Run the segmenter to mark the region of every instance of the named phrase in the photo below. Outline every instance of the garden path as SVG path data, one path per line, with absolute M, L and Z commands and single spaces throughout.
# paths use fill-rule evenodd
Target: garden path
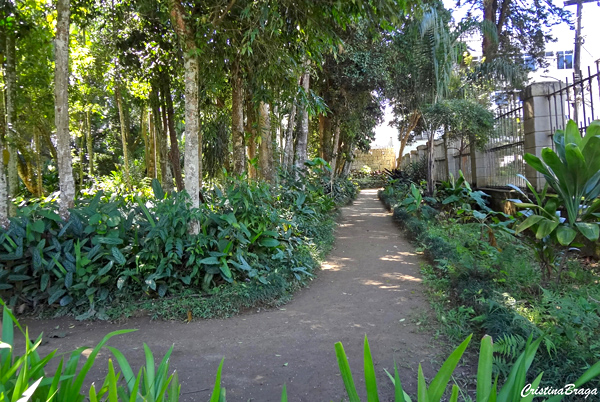
M 232 318 L 194 321 L 190 323 L 174 322 L 152 322 L 146 317 L 131 319 L 119 324 L 100 322 L 78 322 L 65 319 L 27 322 L 32 334 L 60 329 L 66 330 L 66 337 L 49 339 L 41 348 L 43 354 L 55 348 L 62 352 L 84 345 L 93 345 L 110 331 L 125 328 L 138 328 L 137 332 L 112 339 L 109 344 L 122 350 L 136 371 L 144 363 L 142 341 L 148 344 L 158 360 L 174 344 L 171 367 L 177 369 L 182 386 L 182 401 L 208 401 L 220 359 L 225 357 L 222 380 L 229 401 L 279 401 L 282 385 L 286 383 L 290 401 L 318 402 L 343 399 L 345 394 L 334 351 L 335 341 L 343 342 L 358 387 L 363 390 L 362 347 L 364 335 L 369 337 L 382 401 L 393 400 L 393 388 L 383 369 L 393 370 L 394 359 L 398 364 L 403 384 L 409 392 L 416 392 L 417 366 L 422 362 L 426 374 L 432 375 L 431 366 L 439 367 L 438 352 L 427 324 L 430 313 L 419 272 L 421 259 L 395 226 L 391 217 L 378 200 L 376 190 L 363 190 L 352 204 L 343 208 L 336 233 L 336 243 L 315 280 L 306 288 L 298 292 L 290 303 L 279 308 L 254 310 Z M 106 372 L 106 364 L 97 364 L 97 370 L 91 378 L 101 378 Z M 109 354 L 103 351 L 104 359 Z

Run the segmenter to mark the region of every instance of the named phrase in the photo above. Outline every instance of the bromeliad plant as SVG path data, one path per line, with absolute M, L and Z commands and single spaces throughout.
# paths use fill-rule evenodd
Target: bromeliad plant
M 547 185 L 553 189 L 557 197 L 549 197 L 545 188 L 539 195 L 528 181 L 528 187 L 535 197 L 535 201 L 530 200 L 521 190 L 513 186 L 528 202 L 517 201 L 516 206 L 530 210 L 528 217 L 515 229 L 518 233 L 528 229 L 534 231 L 537 241 L 548 243 L 548 238 L 566 248 L 579 245 L 575 242 L 577 235 L 592 241 L 597 241 L 600 234 L 600 160 L 600 121 L 593 121 L 586 131 L 586 135 L 582 137 L 575 122 L 570 119 L 564 131 L 558 130 L 554 136 L 555 151 L 549 148 L 544 148 L 541 153 L 541 159 L 531 154 L 524 154 L 525 161 L 544 176 Z M 563 206 L 566 215 L 563 219 L 557 212 Z M 560 269 L 564 263 L 564 257 Z

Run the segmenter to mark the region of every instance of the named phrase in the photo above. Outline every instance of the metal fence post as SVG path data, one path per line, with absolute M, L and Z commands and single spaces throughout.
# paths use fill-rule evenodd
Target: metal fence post
M 524 138 L 524 152 L 533 154 L 541 158 L 541 150 L 546 147 L 552 147 L 552 135 L 551 122 L 557 119 L 564 120 L 564 108 L 562 103 L 558 103 L 550 102 L 548 95 L 556 91 L 560 90 L 562 86 L 562 82 L 541 82 L 529 85 L 523 93 Z M 543 176 L 529 165 L 525 165 L 525 176 L 537 190 L 541 190 L 545 183 Z

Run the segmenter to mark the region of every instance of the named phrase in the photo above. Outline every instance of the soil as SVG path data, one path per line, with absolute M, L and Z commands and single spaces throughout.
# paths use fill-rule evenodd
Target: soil
M 31 334 L 36 335 L 43 331 L 49 337 L 39 350 L 44 355 L 54 349 L 67 352 L 81 346 L 93 346 L 108 333 L 117 329 L 134 328 L 139 331 L 113 338 L 108 342 L 122 351 L 136 372 L 144 363 L 143 342 L 148 343 L 158 362 L 170 346 L 174 345 L 170 368 L 177 370 L 181 384 L 181 401 L 208 401 L 220 360 L 225 357 L 222 380 L 229 401 L 279 401 L 282 385 L 286 384 L 290 401 L 344 401 L 346 397 L 333 345 L 340 340 L 343 344 L 362 400 L 365 396 L 363 374 L 363 339 L 368 334 L 382 401 L 393 400 L 393 387 L 383 369 L 393 372 L 394 360 L 398 363 L 400 375 L 407 392 L 415 394 L 419 362 L 423 365 L 425 375 L 430 378 L 441 364 L 437 342 L 432 339 L 430 321 L 431 315 L 419 271 L 421 258 L 401 235 L 390 215 L 377 199 L 376 190 L 363 190 L 352 204 L 342 209 L 334 248 L 310 286 L 298 292 L 290 303 L 279 308 L 254 310 L 232 318 L 194 321 L 190 323 L 152 321 L 147 317 L 134 318 L 121 323 L 95 322 L 78 322 L 67 318 L 50 320 L 26 320 Z M 107 370 L 106 360 L 110 354 L 105 348 L 89 378 L 99 384 Z

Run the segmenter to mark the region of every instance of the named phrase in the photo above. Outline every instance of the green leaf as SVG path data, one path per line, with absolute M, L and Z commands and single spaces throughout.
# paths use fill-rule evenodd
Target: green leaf
M 151 184 L 155 198 L 160 199 L 162 199 L 161 200 L 165 198 L 165 193 L 160 183 L 157 179 L 153 179 Z
M 566 246 L 570 244 L 575 239 L 577 232 L 573 229 L 567 226 L 559 226 L 556 233 L 557 239 L 561 245 Z
M 370 349 L 367 337 L 365 334 L 364 345 L 364 368 L 365 382 L 367 394 L 367 402 L 379 402 L 378 391 L 375 374 L 374 366 Z
M 226 263 L 225 263 L 220 266 L 220 270 L 223 275 L 224 276 L 228 279 L 232 279 L 232 275 L 231 271 Z
M 536 170 L 544 175 L 550 175 L 550 173 L 546 167 L 540 159 L 536 156 L 529 153 L 524 154 L 524 159 L 528 165 L 529 165 Z
M 126 259 L 119 249 L 116 247 L 112 247 L 111 250 L 111 252 L 113 256 L 118 264 L 123 265 L 126 263 Z
M 220 402 L 221 388 L 221 374 L 224 361 L 224 357 L 220 363 L 217 373 L 215 381 L 215 383 L 211 397 L 210 402 Z
M 259 240 L 259 244 L 264 247 L 273 248 L 271 247 L 276 247 L 280 244 L 278 240 L 271 238 L 263 238 Z
M 435 401 L 439 401 L 441 398 L 452 375 L 452 374 L 470 341 L 472 336 L 471 335 L 457 347 L 446 360 L 432 381 L 429 388 L 428 395 Z
M 600 233 L 600 226 L 596 223 L 589 223 L 579 222 L 575 224 L 576 228 L 589 240 L 594 241 L 598 240 Z
M 538 215 L 532 215 L 527 218 L 527 219 L 517 226 L 516 230 L 516 233 L 519 233 L 534 225 L 538 224 L 541 220 L 545 219 L 547 219 L 542 216 Z
M 492 337 L 486 334 L 481 341 L 477 374 L 476 395 L 476 401 L 486 401 L 491 392 L 492 384 L 493 349 Z
M 559 223 L 558 219 L 554 220 L 546 219 L 548 218 L 543 218 L 540 223 L 537 230 L 536 234 L 536 238 L 538 239 L 542 239 L 547 236 L 549 235 L 558 227 Z
M 336 355 L 340 371 L 349 400 L 349 402 L 360 402 L 360 399 L 357 393 L 355 385 L 353 380 L 352 375 L 348 362 L 343 346 L 341 342 L 337 342 L 335 345 Z
M 39 220 L 32 222 L 31 227 L 32 230 L 38 233 L 43 233 L 45 228 L 45 224 L 44 223 L 42 220 Z
M 220 263 L 219 259 L 218 258 L 213 256 L 214 257 L 208 257 L 198 261 L 199 264 L 214 265 L 219 265 Z
M 578 146 L 581 144 L 582 139 L 577 123 L 572 120 L 569 120 L 565 128 L 564 133 L 564 142 L 566 147 L 569 144 L 574 144 Z
M 54 303 L 67 292 L 66 291 L 65 289 L 58 289 L 53 293 L 52 293 L 48 299 L 48 304 L 51 305 Z

